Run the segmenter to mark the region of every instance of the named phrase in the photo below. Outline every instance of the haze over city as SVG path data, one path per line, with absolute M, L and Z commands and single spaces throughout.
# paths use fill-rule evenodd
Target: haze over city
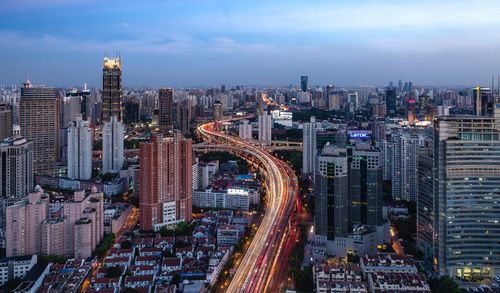
M 308 74 L 312 85 L 336 84 L 342 86 L 384 86 L 391 80 L 413 80 L 415 84 L 456 86 L 489 85 L 492 74 L 497 74 L 500 67 L 500 58 L 497 50 L 500 40 L 499 2 L 486 0 L 472 1 L 321 1 L 243 1 L 150 1 L 146 4 L 138 1 L 102 1 L 88 0 L 68 1 L 2 0 L 0 4 L 0 84 L 19 84 L 28 76 L 37 83 L 55 86 L 77 86 L 84 80 L 91 86 L 100 87 L 100 61 L 106 52 L 112 57 L 119 51 L 123 60 L 124 86 L 208 86 L 221 84 L 238 85 L 282 85 L 297 84 L 297 75 Z

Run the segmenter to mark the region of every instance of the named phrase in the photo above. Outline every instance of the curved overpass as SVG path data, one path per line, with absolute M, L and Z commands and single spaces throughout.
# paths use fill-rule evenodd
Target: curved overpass
M 206 151 L 228 151 L 240 155 L 244 154 L 251 157 L 253 161 L 257 161 L 264 172 L 267 187 L 268 199 L 266 212 L 258 229 L 249 247 L 239 265 L 236 272 L 227 288 L 227 292 L 276 292 L 284 279 L 287 263 L 287 257 L 297 238 L 297 231 L 292 214 L 297 203 L 297 179 L 293 171 L 287 164 L 273 156 L 265 149 L 235 137 L 216 130 L 216 123 L 207 123 L 198 127 L 198 133 L 210 144 L 198 145 L 196 149 Z

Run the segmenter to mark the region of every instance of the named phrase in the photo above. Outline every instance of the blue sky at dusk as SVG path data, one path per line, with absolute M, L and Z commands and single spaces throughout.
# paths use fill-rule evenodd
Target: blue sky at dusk
M 100 87 L 102 58 L 106 51 L 112 56 L 119 50 L 123 60 L 124 80 L 125 86 L 217 86 L 224 83 L 228 85 L 279 85 L 298 84 L 300 75 L 307 74 L 312 85 L 383 85 L 392 80 L 412 80 L 415 84 L 456 86 L 460 85 L 489 84 L 492 74 L 500 74 L 500 2 L 492 0 L 448 1 L 233 1 L 186 0 L 150 1 L 112 0 L 0 0 L 0 84 L 20 83 L 28 73 L 33 83 L 57 86 L 76 86 L 86 82 L 93 86 Z

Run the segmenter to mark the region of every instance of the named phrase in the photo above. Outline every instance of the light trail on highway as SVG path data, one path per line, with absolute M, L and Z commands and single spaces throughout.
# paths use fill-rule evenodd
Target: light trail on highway
M 235 153 L 245 154 L 258 161 L 265 177 L 267 188 L 267 208 L 263 219 L 251 243 L 239 265 L 236 272 L 226 290 L 228 292 L 276 292 L 281 284 L 287 265 L 287 257 L 298 236 L 296 224 L 292 218 L 297 202 L 298 185 L 296 176 L 289 165 L 275 157 L 264 147 L 254 145 L 237 137 L 220 132 L 216 128 L 216 123 L 211 122 L 198 126 L 198 132 L 207 143 L 222 146 L 227 150 Z M 219 122 L 226 122 L 244 119 L 239 117 Z

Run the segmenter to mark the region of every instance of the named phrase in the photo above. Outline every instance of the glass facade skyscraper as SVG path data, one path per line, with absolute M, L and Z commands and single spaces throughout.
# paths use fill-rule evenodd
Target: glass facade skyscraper
M 496 112 L 494 117 L 467 116 L 463 117 L 440 117 L 435 120 L 433 169 L 434 211 L 433 231 L 435 236 L 434 253 L 434 262 L 440 274 L 467 278 L 492 276 L 500 272 L 500 135 L 500 116 Z

